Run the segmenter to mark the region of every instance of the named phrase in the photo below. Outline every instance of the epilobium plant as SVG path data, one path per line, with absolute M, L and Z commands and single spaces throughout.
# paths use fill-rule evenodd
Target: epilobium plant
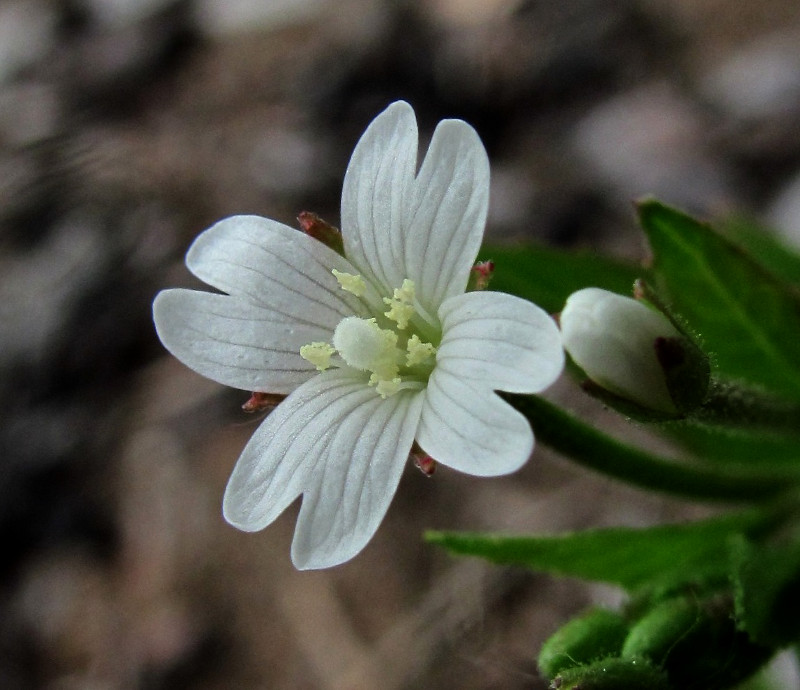
M 564 358 L 559 331 L 549 315 L 528 301 L 503 293 L 465 290 L 482 240 L 488 204 L 489 170 L 487 155 L 475 131 L 461 120 L 444 120 L 436 128 L 427 154 L 417 174 L 418 132 L 412 108 L 397 101 L 375 119 L 358 142 L 344 178 L 341 214 L 343 255 L 319 241 L 270 219 L 251 216 L 228 217 L 201 234 L 187 253 L 187 266 L 198 277 L 226 295 L 172 288 L 157 295 L 153 308 L 158 335 L 169 351 L 193 370 L 231 387 L 289 396 L 268 416 L 242 452 L 228 484 L 223 501 L 224 516 L 233 526 L 250 531 L 264 529 L 302 493 L 303 499 L 292 547 L 292 560 L 300 569 L 330 567 L 354 557 L 373 536 L 389 505 L 414 442 L 439 463 L 478 476 L 502 475 L 517 470 L 529 458 L 535 440 L 527 420 L 494 392 L 533 393 L 546 389 L 561 374 Z
M 644 528 L 605 528 L 554 536 L 430 532 L 428 539 L 458 553 L 616 585 L 631 596 L 620 612 L 595 611 L 566 624 L 542 649 L 539 668 L 555 688 L 670 690 L 738 690 L 778 649 L 800 646 L 800 367 L 800 258 L 761 235 L 742 235 L 738 247 L 706 225 L 652 200 L 638 207 L 654 258 L 650 267 L 531 246 L 492 251 L 492 261 L 476 263 L 488 207 L 489 165 L 475 130 L 457 119 L 440 122 L 417 172 L 417 127 L 411 106 L 399 101 L 378 116 L 359 141 L 347 170 L 342 194 L 341 233 L 311 213 L 300 214 L 302 232 L 265 218 L 241 215 L 223 220 L 197 237 L 186 258 L 190 271 L 223 294 L 179 289 L 161 292 L 153 303 L 156 328 L 167 349 L 193 369 L 222 383 L 253 392 L 246 409 L 280 402 L 249 441 L 235 467 L 222 501 L 225 518 L 244 531 L 264 528 L 302 494 L 291 557 L 299 569 L 340 564 L 358 553 L 374 534 L 390 503 L 409 455 L 429 475 L 437 462 L 480 477 L 510 473 L 527 461 L 536 439 L 586 467 L 650 491 L 749 505 L 705 520 Z M 561 315 L 563 343 L 594 384 L 587 389 L 626 415 L 665 431 L 682 456 L 662 457 L 613 437 L 536 395 L 556 380 L 564 365 L 561 332 L 536 302 Z M 626 296 L 634 283 L 653 309 Z M 488 280 L 516 295 L 485 291 Z

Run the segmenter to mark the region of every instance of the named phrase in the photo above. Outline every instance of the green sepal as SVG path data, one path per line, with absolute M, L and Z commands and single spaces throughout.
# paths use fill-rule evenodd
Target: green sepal
M 673 402 L 679 411 L 685 414 L 690 413 L 702 404 L 708 392 L 710 373 L 708 358 L 686 338 L 658 338 L 655 343 L 656 356 L 664 373 L 668 389 Z
M 644 659 L 624 659 L 617 657 L 610 657 L 587 665 L 565 669 L 554 678 L 549 687 L 553 690 L 670 690 L 665 673 Z
M 581 380 L 580 385 L 581 389 L 589 395 L 628 418 L 643 423 L 660 423 L 673 421 L 685 418 L 680 412 L 672 414 L 645 407 L 633 401 L 618 395 L 604 388 L 590 379 L 586 378 Z
M 619 655 L 629 631 L 628 624 L 620 614 L 606 609 L 597 608 L 571 620 L 554 633 L 542 646 L 538 659 L 538 666 L 544 676 L 551 679 L 564 669 L 593 662 L 599 659 Z
M 636 298 L 647 302 L 664 315 L 683 337 L 666 337 L 658 339 L 655 344 L 656 355 L 663 372 L 671 398 L 681 416 L 690 413 L 702 404 L 708 392 L 710 382 L 711 366 L 708 357 L 699 345 L 699 340 L 679 314 L 676 314 L 646 280 L 638 279 L 633 287 Z

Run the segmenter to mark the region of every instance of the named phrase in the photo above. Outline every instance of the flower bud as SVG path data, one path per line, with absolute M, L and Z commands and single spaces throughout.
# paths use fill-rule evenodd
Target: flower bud
M 619 654 L 629 631 L 628 625 L 620 614 L 604 609 L 594 609 L 583 615 L 570 621 L 563 626 L 543 644 L 538 660 L 538 665 L 541 672 L 546 678 L 553 678 L 562 670 Z
M 675 417 L 701 402 L 708 385 L 708 364 L 703 354 L 679 332 L 666 316 L 636 300 L 597 288 L 585 288 L 570 295 L 560 317 L 564 347 L 577 365 L 581 367 L 592 381 L 610 393 L 645 409 Z
M 549 686 L 550 690 L 666 690 L 670 689 L 663 671 L 644 659 L 624 659 L 616 657 L 610 657 L 585 666 L 579 666 L 564 670 L 553 679 Z
M 622 658 L 647 659 L 665 670 L 673 688 L 701 688 L 705 690 L 719 690 L 730 687 L 746 678 L 760 668 L 775 651 L 770 648 L 753 643 L 745 632 L 738 629 L 734 616 L 732 597 L 723 594 L 700 600 L 688 596 L 669 599 L 655 606 L 634 625 L 623 646 Z

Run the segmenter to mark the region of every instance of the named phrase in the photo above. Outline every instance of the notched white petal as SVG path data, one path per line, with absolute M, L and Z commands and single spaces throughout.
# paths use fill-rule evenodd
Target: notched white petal
M 218 289 L 251 303 L 305 322 L 326 326 L 332 329 L 343 316 L 364 312 L 364 306 L 356 296 L 342 290 L 332 273 L 332 269 L 350 273 L 356 272 L 351 263 L 326 246 L 301 232 L 272 220 L 255 216 L 234 216 L 220 221 L 197 237 L 187 253 L 187 266 L 200 279 Z M 380 298 L 371 287 L 366 300 L 379 304 Z
M 225 493 L 223 512 L 228 522 L 241 529 L 253 531 L 267 527 L 300 493 L 304 496 L 292 550 L 294 564 L 301 569 L 329 567 L 345 561 L 357 554 L 371 538 L 383 517 L 394 493 L 412 442 L 421 407 L 421 394 L 401 393 L 385 400 L 368 387 L 364 375 L 348 370 L 323 372 L 296 390 L 268 417 L 247 445 L 237 463 Z
M 445 298 L 463 293 L 483 237 L 488 207 L 490 174 L 488 157 L 479 137 L 472 127 L 460 120 L 443 120 L 437 127 L 414 185 L 414 200 L 407 225 L 405 261 L 407 276 L 416 283 L 418 300 L 433 314 Z
M 425 400 L 416 439 L 424 451 L 441 463 L 468 474 L 479 476 L 496 476 L 514 472 L 526 463 L 533 450 L 534 438 L 527 420 L 517 411 L 491 391 L 475 387 L 458 377 L 437 368 L 431 376 L 425 394 Z
M 421 410 L 422 395 L 405 391 L 384 399 L 374 395 L 338 423 L 320 461 L 322 471 L 314 488 L 305 493 L 292 546 L 292 559 L 297 568 L 304 569 L 326 568 L 347 561 L 360 552 L 376 532 L 394 495 L 410 451 Z
M 314 368 L 299 356 L 299 348 L 307 342 L 329 339 L 331 334 L 325 327 L 296 323 L 283 315 L 263 309 L 229 296 L 183 289 L 164 290 L 154 299 L 153 314 L 158 336 L 166 348 L 185 365 L 206 377 L 229 386 L 245 390 L 287 394 L 315 374 Z
M 481 386 L 516 393 L 537 393 L 549 387 L 560 375 L 564 366 L 564 355 L 560 333 L 555 322 L 545 311 L 526 300 L 502 292 L 480 291 L 458 295 L 445 301 L 439 310 L 444 336 L 437 353 L 437 368 Z
M 360 139 L 353 153 L 344 178 L 342 197 L 341 220 L 345 252 L 348 258 L 373 280 L 377 280 L 385 293 L 400 284 L 405 275 L 403 271 L 404 235 L 413 190 L 412 185 L 416 169 L 418 138 L 417 125 L 413 110 L 409 104 L 400 101 L 392 104 L 374 119 Z

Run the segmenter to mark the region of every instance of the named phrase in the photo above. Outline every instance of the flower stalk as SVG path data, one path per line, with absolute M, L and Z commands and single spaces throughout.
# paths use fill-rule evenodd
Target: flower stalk
M 680 460 L 665 458 L 624 443 L 587 424 L 539 396 L 502 394 L 502 396 L 524 415 L 535 427 L 540 441 L 585 467 L 640 487 L 688 498 L 712 501 L 747 502 L 759 502 L 773 498 L 800 484 L 800 470 L 786 470 L 763 473 L 723 470 L 691 466 Z

